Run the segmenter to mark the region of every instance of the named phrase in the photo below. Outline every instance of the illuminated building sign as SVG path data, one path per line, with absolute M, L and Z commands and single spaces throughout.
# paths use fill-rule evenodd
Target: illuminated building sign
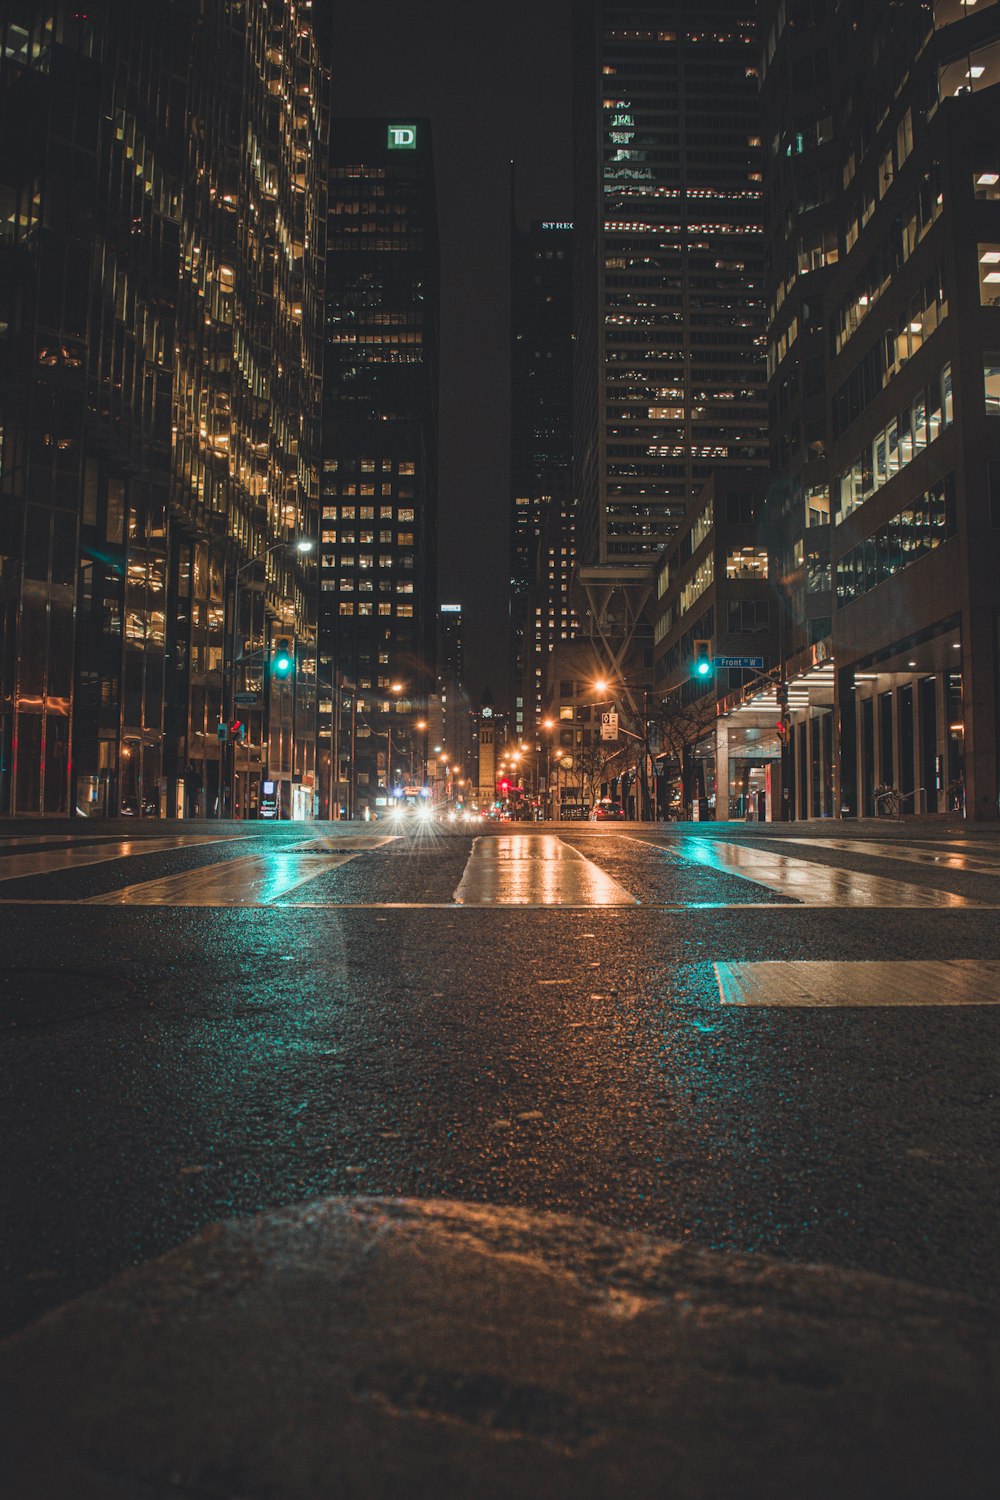
M 416 149 L 416 126 L 393 126 L 389 125 L 387 136 L 387 144 L 389 149 Z
M 462 609 L 462 604 L 442 604 L 440 607 L 440 613 L 461 613 Z
M 544 221 L 541 226 L 542 230 L 552 230 L 567 231 L 573 229 L 573 221 Z

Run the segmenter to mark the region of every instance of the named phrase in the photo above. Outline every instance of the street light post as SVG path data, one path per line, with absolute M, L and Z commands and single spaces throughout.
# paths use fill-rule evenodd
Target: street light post
M 392 705 L 390 700 L 389 707 L 387 734 L 387 762 L 386 781 L 387 805 L 391 805 L 393 795 L 391 761 L 392 763 L 392 720 L 391 713 Z M 390 684 L 390 691 L 396 695 L 396 702 L 403 691 L 404 684 L 398 682 Z
M 649 688 L 646 684 L 630 684 L 622 682 L 616 685 L 625 690 L 633 704 L 632 689 L 641 690 L 643 694 L 642 725 L 642 735 L 637 734 L 619 725 L 618 733 L 635 740 L 642 745 L 640 775 L 641 821 L 655 820 L 656 807 L 655 792 L 651 795 L 649 784 L 649 767 L 650 763 L 648 706 Z M 596 692 L 613 691 L 615 685 L 602 678 L 592 683 Z M 591 706 L 602 707 L 612 703 L 620 715 L 619 698 L 613 697 Z
M 228 700 L 225 706 L 227 724 L 232 723 L 236 717 L 235 710 L 240 583 L 241 575 L 280 549 L 292 550 L 301 555 L 311 552 L 315 544 L 311 538 L 301 537 L 292 542 L 282 540 L 271 544 L 237 567 L 233 572 L 232 616 L 230 634 L 229 669 L 229 692 L 223 696 Z M 235 817 L 236 781 L 236 751 L 234 742 L 230 746 L 227 736 L 228 754 L 228 796 L 230 815 Z M 221 819 L 223 799 L 220 776 L 219 816 Z

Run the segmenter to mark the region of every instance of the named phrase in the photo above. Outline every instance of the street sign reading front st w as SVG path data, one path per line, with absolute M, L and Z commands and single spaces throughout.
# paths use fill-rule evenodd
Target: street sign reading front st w
M 718 669 L 741 669 L 762 671 L 764 666 L 764 659 L 760 656 L 751 657 L 723 656 L 713 656 L 712 661 L 714 667 Z

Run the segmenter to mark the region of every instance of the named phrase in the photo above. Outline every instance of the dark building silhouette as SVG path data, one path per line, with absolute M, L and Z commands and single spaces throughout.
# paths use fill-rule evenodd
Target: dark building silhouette
M 542 609 L 547 624 L 550 609 L 566 611 L 568 601 L 559 599 L 558 585 L 551 591 L 542 535 L 560 522 L 572 496 L 572 352 L 573 348 L 572 225 L 566 222 L 533 222 L 527 232 L 512 223 L 511 342 L 511 561 L 510 598 L 511 622 L 511 723 L 515 737 L 534 732 L 540 710 L 543 664 L 536 659 L 534 610 Z
M 356 806 L 373 811 L 408 764 L 416 726 L 435 684 L 437 507 L 438 244 L 430 127 L 426 120 L 335 119 L 331 155 L 327 279 L 320 592 L 320 683 L 346 679 L 356 688 Z

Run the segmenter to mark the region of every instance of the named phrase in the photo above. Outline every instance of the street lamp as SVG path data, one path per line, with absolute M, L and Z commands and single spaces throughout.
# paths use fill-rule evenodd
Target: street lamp
M 591 683 L 592 689 L 600 693 L 608 692 L 612 695 L 605 701 L 613 705 L 620 714 L 619 696 L 624 695 L 631 704 L 634 713 L 638 713 L 632 689 L 641 691 L 643 696 L 642 719 L 642 734 L 636 734 L 619 724 L 618 733 L 641 744 L 643 748 L 640 775 L 642 798 L 642 818 L 644 822 L 650 814 L 652 822 L 656 820 L 655 788 L 651 799 L 648 781 L 648 764 L 650 760 L 648 703 L 649 689 L 647 684 L 619 682 L 614 685 L 604 678 L 597 678 Z M 605 706 L 599 701 L 591 707 Z
M 347 804 L 347 819 L 352 819 L 355 812 L 356 788 L 356 743 L 357 691 L 355 685 L 343 686 L 343 674 L 335 669 L 332 681 L 328 682 L 317 675 L 317 686 L 331 690 L 331 717 L 330 740 L 331 769 L 328 820 L 340 820 L 340 738 L 341 700 L 349 700 L 351 705 L 349 753 L 349 774 Z
M 291 542 L 285 539 L 271 543 L 238 566 L 233 571 L 233 589 L 229 660 L 229 683 L 227 724 L 234 722 L 236 703 L 237 647 L 238 631 L 240 582 L 242 574 L 268 558 L 273 553 L 280 550 L 299 555 L 305 555 L 313 551 L 315 543 L 312 538 L 300 537 Z M 235 814 L 236 772 L 236 752 L 234 743 L 230 756 L 229 795 L 230 813 Z M 222 799 L 220 787 L 219 816 L 222 816 Z
M 390 702 L 389 707 L 387 734 L 387 783 L 386 790 L 388 799 L 390 803 L 393 795 L 392 786 L 391 758 L 392 754 L 392 719 L 391 714 L 392 706 Z M 390 690 L 396 697 L 397 703 L 405 685 L 400 682 L 395 682 L 390 685 Z
M 545 748 L 546 762 L 546 802 L 548 814 L 552 815 L 553 807 L 553 801 L 551 791 L 551 757 L 552 745 L 555 722 L 551 717 L 546 717 L 541 722 L 541 727 L 546 733 Z

